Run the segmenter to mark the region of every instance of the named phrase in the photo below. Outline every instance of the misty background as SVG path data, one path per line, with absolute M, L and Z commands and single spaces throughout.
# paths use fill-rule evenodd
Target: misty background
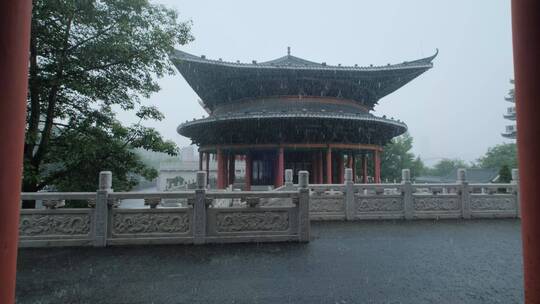
M 411 0 L 349 1 L 215 1 L 153 0 L 156 2 L 177 10 L 181 20 L 192 20 L 195 41 L 179 49 L 197 55 L 205 55 L 210 59 L 245 62 L 270 60 L 286 55 L 287 46 L 291 47 L 291 55 L 317 62 L 326 62 L 331 65 L 384 65 L 409 61 L 432 55 L 438 47 L 440 55 L 435 59 L 433 68 L 397 91 L 381 99 L 374 113 L 379 116 L 385 115 L 405 121 L 414 140 L 413 152 L 430 165 L 443 158 L 458 158 L 468 161 L 474 161 L 494 145 L 511 141 L 500 136 L 506 124 L 512 124 L 501 116 L 511 104 L 503 100 L 511 86 L 509 80 L 514 77 L 511 43 L 510 4 L 509 0 L 455 1 Z M 165 115 L 165 120 L 146 123 L 155 128 L 166 138 L 174 141 L 180 146 L 190 145 L 190 140 L 176 133 L 176 127 L 181 123 L 206 114 L 197 102 L 198 97 L 179 73 L 158 80 L 162 90 L 144 101 L 145 104 L 155 104 Z M 136 120 L 132 114 L 119 111 L 119 120 L 132 123 Z

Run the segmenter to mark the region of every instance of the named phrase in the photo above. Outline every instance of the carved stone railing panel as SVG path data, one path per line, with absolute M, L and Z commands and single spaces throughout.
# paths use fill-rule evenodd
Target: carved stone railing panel
M 57 210 L 52 211 L 44 210 L 32 210 L 36 212 L 29 213 L 21 212 L 19 224 L 19 234 L 21 238 L 30 237 L 89 237 L 91 230 L 91 213 L 87 212 L 76 213 L 72 212 L 64 212 Z
M 217 212 L 215 215 L 215 226 L 217 232 L 248 232 L 287 231 L 290 225 L 289 212 L 285 211 L 249 211 L 224 212 Z
M 136 210 L 140 212 L 134 212 L 134 210 L 124 211 L 117 211 L 117 208 L 112 215 L 112 232 L 113 236 L 128 235 L 142 235 L 165 234 L 184 234 L 189 232 L 191 228 L 191 216 L 189 212 L 185 211 L 180 212 L 173 209 L 159 209 L 164 210 L 168 212 L 154 212 L 151 210 L 146 209 Z
M 344 212 L 345 208 L 345 201 L 343 195 L 325 195 L 321 196 L 315 195 L 310 196 L 310 201 L 309 212 Z
M 516 196 L 512 195 L 506 195 L 471 195 L 471 210 L 474 211 L 516 211 L 517 203 Z
M 356 195 L 355 198 L 355 212 L 358 213 L 381 212 L 400 212 L 404 210 L 404 205 L 403 198 L 399 196 L 377 197 L 372 196 Z
M 422 212 L 453 211 L 461 211 L 460 197 L 456 195 L 419 195 L 413 195 L 413 202 L 414 210 Z

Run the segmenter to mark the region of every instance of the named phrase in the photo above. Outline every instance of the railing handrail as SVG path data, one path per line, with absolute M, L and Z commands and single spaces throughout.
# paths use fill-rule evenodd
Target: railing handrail
M 233 198 L 246 197 L 269 198 L 286 198 L 295 197 L 299 196 L 299 191 L 289 191 L 291 190 L 285 191 L 235 191 L 229 192 L 211 191 L 211 190 L 206 192 L 206 197 L 214 199 L 222 199 Z
M 504 188 L 513 187 L 517 187 L 517 185 L 516 184 L 508 183 L 476 183 L 474 184 L 469 184 L 470 187 L 474 187 L 493 188 Z
M 91 199 L 95 199 L 96 192 L 21 192 L 21 200 L 78 200 Z
M 166 199 L 179 198 L 190 198 L 195 194 L 195 190 L 190 191 L 168 191 L 162 192 L 164 191 L 148 192 L 110 192 L 108 197 L 115 199 L 132 199 L 153 198 L 162 198 Z

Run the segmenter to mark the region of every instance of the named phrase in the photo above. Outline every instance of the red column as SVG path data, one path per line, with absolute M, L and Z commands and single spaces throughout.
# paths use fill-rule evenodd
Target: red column
M 252 161 L 251 154 L 247 153 L 245 157 L 245 191 L 249 191 L 251 190 L 251 186 L 252 168 Z
M 344 158 L 343 153 L 339 153 L 337 158 L 338 162 L 338 171 L 339 176 L 338 178 L 339 184 L 343 184 L 344 182 Z
M 217 188 L 220 189 L 224 189 L 225 187 L 225 158 L 223 154 L 223 152 L 219 147 L 217 150 Z
M 362 155 L 362 168 L 363 174 L 362 179 L 364 184 L 368 183 L 368 178 L 367 180 L 368 174 L 368 165 L 367 156 L 365 152 Z
M 323 184 L 323 172 L 324 174 L 323 167 L 323 154 L 322 152 L 318 152 L 318 179 L 317 183 L 319 184 Z
M 329 146 L 326 153 L 326 183 L 328 184 L 332 184 L 332 150 Z
M 517 137 L 520 181 L 521 221 L 524 275 L 525 303 L 540 303 L 540 196 L 538 174 L 540 170 L 540 143 L 538 134 L 540 134 L 540 122 L 538 118 L 540 114 L 540 58 L 537 53 L 540 48 L 540 1 L 534 0 L 512 0 L 512 7 L 513 47 L 515 79 L 515 90 L 517 117 Z
M 211 184 L 210 183 L 210 170 L 209 166 L 210 160 L 210 153 L 208 152 L 205 153 L 206 169 L 207 181 L 207 185 Z
M 356 182 L 356 157 L 354 153 L 351 154 L 351 159 L 352 165 L 351 165 L 353 173 L 353 182 Z
M 284 179 L 284 169 L 285 171 L 284 164 L 284 151 L 283 147 L 279 147 L 277 153 L 277 162 L 276 175 L 275 188 L 280 187 L 283 185 Z
M 228 181 L 227 186 L 234 184 L 235 174 L 235 154 L 232 153 L 228 155 Z
M 347 168 L 353 169 L 351 168 L 353 168 L 352 155 L 350 152 L 347 156 Z
M 0 137 L 2 144 L 0 151 L 0 303 L 13 303 L 15 295 L 15 282 L 18 234 L 23 149 L 26 111 L 27 82 L 31 8 L 31 0 L 9 0 L 0 2 Z
M 374 175 L 375 183 L 381 183 L 381 167 L 380 152 L 379 150 L 375 150 L 374 153 Z

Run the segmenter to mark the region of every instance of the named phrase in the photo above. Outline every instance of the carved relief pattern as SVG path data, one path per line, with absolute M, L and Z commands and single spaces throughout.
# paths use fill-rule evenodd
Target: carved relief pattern
M 288 212 L 282 212 L 269 211 L 265 212 L 229 212 L 217 213 L 216 218 L 217 232 L 230 232 L 253 231 L 286 231 L 289 227 L 289 221 Z
M 388 211 L 403 211 L 403 198 L 358 198 L 357 196 L 356 203 L 356 212 L 367 212 Z
M 40 214 L 21 214 L 19 228 L 19 232 L 20 236 L 35 236 L 58 235 L 88 235 L 90 231 L 90 215 L 86 214 L 48 214 L 44 215 Z
M 116 213 L 113 218 L 113 233 L 118 234 L 130 234 L 153 233 L 180 233 L 188 231 L 190 222 L 188 214 L 184 212 L 185 213 L 145 213 L 141 214 L 127 213 Z
M 459 210 L 459 199 L 456 197 L 452 198 L 438 197 L 414 197 L 414 209 L 420 211 L 444 211 Z
M 206 215 L 205 202 L 200 199 L 202 198 L 198 197 L 194 200 L 193 211 L 194 209 L 194 232 L 195 236 L 200 236 L 205 234 L 206 222 Z
M 320 197 L 312 196 L 310 200 L 310 204 L 309 206 L 310 212 L 340 212 L 344 211 L 345 206 L 344 205 L 344 197 L 342 196 L 338 198 L 333 198 L 330 196 L 326 196 Z
M 516 202 L 514 197 L 492 197 L 494 196 L 486 197 L 482 197 L 478 198 L 473 196 L 471 199 L 471 209 L 476 210 L 516 210 Z

